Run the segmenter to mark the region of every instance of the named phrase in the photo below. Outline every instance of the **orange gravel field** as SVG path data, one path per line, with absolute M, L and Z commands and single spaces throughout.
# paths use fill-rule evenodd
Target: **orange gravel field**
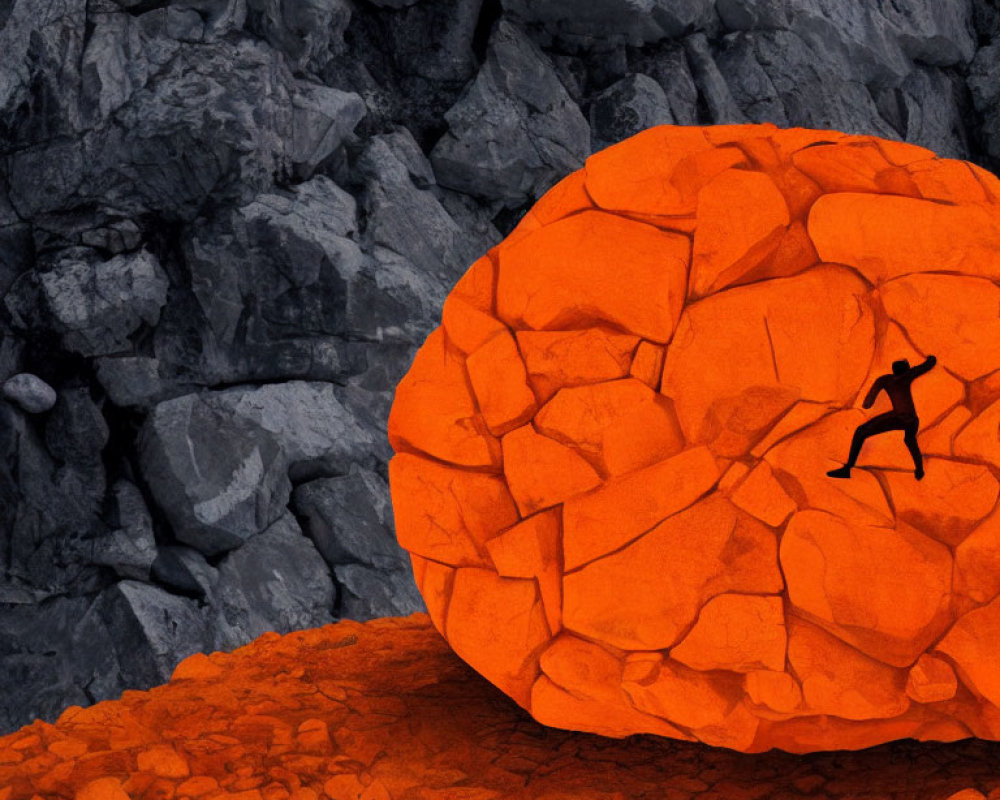
M 361 623 L 349 621 L 285 635 L 268 634 L 230 653 L 194 654 L 180 663 L 170 683 L 148 691 L 126 691 L 120 700 L 67 709 L 54 726 L 38 721 L 0 740 L 0 800 L 323 800 L 632 800 L 798 800 L 856 799 L 942 800 L 964 790 L 960 800 L 1000 799 L 1000 745 L 976 739 L 950 744 L 902 741 L 863 751 L 795 755 L 778 751 L 752 755 L 647 734 L 617 739 L 544 727 L 460 660 L 434 630 L 426 614 Z

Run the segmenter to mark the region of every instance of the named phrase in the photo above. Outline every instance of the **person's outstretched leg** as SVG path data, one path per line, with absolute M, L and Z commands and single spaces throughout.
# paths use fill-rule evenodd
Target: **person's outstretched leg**
M 853 436 L 847 462 L 843 467 L 828 471 L 826 475 L 836 478 L 849 478 L 851 469 L 855 466 L 864 441 L 871 436 L 902 427 L 896 414 L 892 412 L 885 412 L 858 426 Z
M 904 432 L 904 442 L 909 451 L 914 463 L 915 468 L 914 473 L 916 479 L 921 480 L 924 476 L 922 457 L 917 440 L 918 423 L 907 427 Z

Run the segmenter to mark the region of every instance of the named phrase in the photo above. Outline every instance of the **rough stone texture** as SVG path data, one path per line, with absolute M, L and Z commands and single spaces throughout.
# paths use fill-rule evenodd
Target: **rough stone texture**
M 311 542 L 304 536 L 289 512 L 243 546 L 227 555 L 219 564 L 217 581 L 213 587 L 212 605 L 220 609 L 222 618 L 215 620 L 212 628 L 213 649 L 230 649 L 269 630 L 291 630 L 321 626 L 332 621 L 334 589 L 328 568 Z
M 729 750 L 642 734 L 619 740 L 542 726 L 455 656 L 424 614 L 366 622 L 347 621 L 282 636 L 269 632 L 235 651 L 191 655 L 175 667 L 169 683 L 151 692 L 126 691 L 122 698 L 85 708 L 73 703 L 52 724 L 38 720 L 0 739 L 0 782 L 5 800 L 30 800 L 39 797 L 70 800 L 122 800 L 142 796 L 272 798 L 293 800 L 433 797 L 613 800 L 624 797 L 741 798 L 916 800 L 993 800 L 1000 795 L 996 743 L 972 740 L 950 744 L 903 741 L 859 751 L 800 755 L 772 752 L 749 757 Z
M 595 97 L 591 104 L 589 116 L 592 139 L 592 149 L 596 151 L 621 141 L 647 128 L 662 124 L 671 124 L 675 122 L 667 97 L 660 85 L 645 74 L 632 74 L 614 84 Z
M 291 506 L 298 516 L 306 519 L 305 530 L 327 562 L 332 566 L 339 563 L 359 563 L 382 569 L 390 569 L 402 565 L 406 560 L 393 535 L 391 510 L 386 483 L 378 474 L 354 464 L 346 476 L 323 478 L 301 484 L 293 493 Z
M 142 323 L 154 327 L 166 300 L 168 285 L 167 279 L 155 257 L 145 251 L 119 255 L 106 262 L 90 264 L 82 260 L 61 260 L 49 271 L 39 276 L 44 307 L 39 313 L 48 313 L 50 329 L 62 332 L 64 348 L 88 356 L 104 355 L 130 349 L 128 338 Z
M 275 521 L 281 514 L 291 489 L 287 474 L 287 463 L 274 435 L 204 402 L 199 395 L 186 395 L 163 403 L 151 413 L 141 435 L 139 448 L 143 475 L 159 507 L 170 521 L 176 538 L 208 555 L 217 555 L 240 545 Z
M 531 196 L 537 197 L 563 174 L 579 167 L 589 150 L 589 132 L 587 122 L 560 82 L 548 59 L 522 31 L 510 23 L 501 22 L 494 30 L 485 62 L 474 81 L 458 103 L 444 114 L 450 128 L 435 147 L 430 157 L 437 177 L 443 185 L 491 200 L 498 200 L 510 206 L 520 205 Z
M 95 564 L 103 564 L 112 568 L 119 577 L 140 580 L 148 580 L 157 556 L 157 549 L 151 516 L 139 489 L 131 482 L 121 479 L 111 488 L 119 527 L 90 541 L 91 552 L 90 561 Z
M 221 615 L 210 594 L 223 552 L 207 557 L 191 546 L 193 505 L 225 506 L 237 485 L 251 493 L 237 504 L 259 531 L 286 513 L 289 488 L 353 473 L 386 476 L 386 423 L 394 388 L 444 311 L 466 354 L 482 340 L 478 305 L 444 298 L 465 270 L 505 236 L 546 189 L 582 163 L 592 150 L 661 120 L 686 125 L 756 121 L 886 135 L 995 170 L 1000 162 L 996 43 L 1000 17 L 990 0 L 889 3 L 829 0 L 594 0 L 586 3 L 516 0 L 171 0 L 0 0 L 0 382 L 27 372 L 51 387 L 58 402 L 35 415 L 5 395 L 0 412 L 0 615 L 66 615 L 64 630 L 41 624 L 33 665 L 0 655 L 0 725 L 9 729 L 70 702 L 92 702 L 129 688 L 112 654 L 115 636 L 96 615 L 64 610 L 57 597 L 93 599 L 123 580 L 146 582 L 191 603 L 211 629 Z M 561 387 L 628 377 L 632 418 L 647 426 L 650 449 L 677 447 L 682 427 L 651 401 L 664 348 L 608 328 L 576 338 L 515 336 L 531 392 L 544 403 Z M 150 481 L 142 453 L 159 406 L 186 396 L 234 390 L 287 409 L 288 426 L 238 416 L 225 404 L 152 436 L 170 457 Z M 967 408 L 949 400 L 965 388 L 958 378 L 939 386 L 943 421 L 928 433 L 928 448 L 962 455 L 990 452 L 990 380 L 978 377 Z M 410 571 L 347 560 L 329 565 L 337 593 L 332 613 L 388 613 L 387 598 L 415 600 Z M 586 459 L 557 441 L 546 448 L 546 463 L 566 478 L 562 493 L 593 480 L 599 468 L 620 473 L 645 462 L 619 441 L 599 442 L 589 429 Z M 465 462 L 485 464 L 506 458 L 530 475 L 532 436 L 504 428 L 522 412 L 520 396 L 491 398 L 492 438 L 482 452 L 466 445 Z M 292 465 L 277 455 L 263 487 L 239 471 L 248 441 L 292 446 L 299 426 L 318 453 Z M 988 534 L 977 528 L 958 547 L 956 578 L 982 603 L 994 570 Z M 908 173 L 926 199 L 980 190 L 993 179 L 961 165 L 943 172 L 914 167 Z M 815 159 L 773 180 L 798 216 L 829 172 Z M 788 517 L 791 500 L 777 493 L 767 505 L 752 502 L 755 491 L 778 480 L 770 467 L 753 470 L 733 498 L 770 521 Z M 717 267 L 731 252 L 699 251 L 700 291 L 730 280 Z M 814 258 L 804 226 L 795 227 L 781 245 L 795 266 Z M 871 191 L 877 161 L 859 157 L 844 192 Z M 783 224 L 781 209 L 766 203 L 745 236 L 752 238 Z M 321 392 L 283 389 L 257 396 L 258 386 L 334 384 L 338 406 Z M 204 495 L 183 468 L 195 462 L 214 464 Z M 948 246 L 914 235 L 906 260 L 919 248 L 944 259 Z M 718 211 L 736 188 L 722 179 L 705 198 Z M 550 500 L 521 482 L 514 510 Z M 932 285 L 919 280 L 897 283 L 896 305 Z M 35 672 L 52 685 L 44 707 L 31 704 Z M 494 353 L 509 373 L 518 372 L 511 340 Z M 808 419 L 822 406 L 802 400 L 789 411 L 792 419 Z M 972 353 L 956 349 L 964 379 L 980 369 Z M 928 334 L 923 320 L 910 319 L 896 338 Z M 976 325 L 991 325 L 989 297 L 982 295 Z M 330 415 L 330 437 L 323 439 L 311 414 Z M 167 497 L 187 497 L 173 517 L 159 505 Z M 907 194 L 896 172 L 884 190 Z M 227 528 L 224 549 L 245 541 Z M 491 364 L 479 355 L 480 385 Z M 448 408 L 460 419 L 468 399 Z M 764 676 L 753 686 L 783 688 Z M 934 517 L 957 519 L 942 505 Z M 745 432 L 726 434 L 736 448 Z M 962 229 L 982 229 L 973 215 Z M 266 500 L 270 480 L 281 490 Z
M 502 0 L 504 8 L 514 17 L 526 22 L 541 23 L 552 32 L 573 44 L 594 44 L 627 43 L 636 46 L 687 33 L 698 24 L 703 25 L 711 19 L 712 4 L 706 0 L 683 0 L 671 2 L 667 0 L 596 0 L 581 7 L 568 0 L 541 3 L 530 0 Z
M 1000 195 L 997 182 L 925 149 L 869 136 L 747 125 L 652 128 L 595 155 L 542 198 L 505 240 L 469 268 L 445 303 L 441 326 L 428 337 L 396 392 L 387 430 L 396 454 L 388 466 L 397 528 L 434 624 L 462 658 L 544 724 L 618 737 L 649 732 L 749 752 L 863 748 L 894 739 L 1000 738 L 1000 675 L 990 649 L 1000 631 L 1000 587 L 993 576 L 1000 469 L 1000 356 L 996 312 L 1000 298 Z M 844 463 L 854 428 L 870 415 L 855 407 L 897 358 L 916 365 L 933 352 L 938 365 L 913 385 L 927 474 L 918 481 L 899 433 L 870 439 L 850 480 L 833 480 L 825 472 Z M 889 400 L 880 395 L 871 414 L 886 412 Z

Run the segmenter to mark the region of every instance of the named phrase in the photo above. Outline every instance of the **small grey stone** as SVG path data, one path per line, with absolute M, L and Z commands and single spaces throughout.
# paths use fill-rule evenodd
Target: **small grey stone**
M 38 376 L 30 373 L 19 373 L 3 382 L 3 396 L 10 401 L 15 403 L 28 413 L 42 413 L 49 410 L 55 405 L 57 398 L 56 391 Z

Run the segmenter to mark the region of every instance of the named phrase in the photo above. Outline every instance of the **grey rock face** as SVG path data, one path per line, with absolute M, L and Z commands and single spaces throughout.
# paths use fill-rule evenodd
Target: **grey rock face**
M 283 633 L 302 628 L 317 627 L 331 622 L 335 591 L 328 567 L 312 543 L 304 536 L 291 514 L 287 513 L 267 529 L 227 556 L 220 564 L 213 605 L 220 613 L 213 630 L 214 649 L 230 649 L 271 630 Z
M 174 381 L 173 388 L 180 390 L 171 392 L 171 385 L 161 377 L 158 359 L 146 356 L 122 356 L 95 359 L 96 373 L 97 380 L 112 403 L 119 407 L 136 407 L 147 410 L 156 403 L 170 395 L 184 393 L 187 387 Z
M 88 356 L 103 355 L 129 349 L 128 336 L 142 324 L 155 325 L 167 297 L 168 281 L 156 258 L 145 250 L 135 254 L 123 254 L 104 262 L 92 263 L 74 259 L 58 262 L 53 269 L 40 275 L 41 290 L 52 329 L 62 332 L 65 349 Z
M 206 321 L 213 346 L 231 349 L 239 337 L 255 344 L 284 339 L 299 333 L 342 335 L 347 332 L 347 287 L 363 266 L 364 256 L 356 240 L 356 200 L 324 176 L 295 186 L 291 192 L 262 194 L 232 212 L 227 219 L 195 227 L 192 237 L 185 244 L 185 255 L 192 272 L 191 287 Z
M 90 391 L 87 387 L 66 388 L 59 392 L 58 399 L 46 421 L 44 434 L 46 448 L 51 456 L 61 461 L 86 467 L 99 464 L 102 451 L 108 441 L 109 429 L 101 411 L 90 397 Z
M 874 80 L 901 79 L 911 70 L 914 60 L 939 67 L 969 62 L 977 46 L 972 33 L 970 3 L 944 4 L 924 0 L 903 4 L 840 3 L 835 0 L 814 0 L 805 4 L 781 0 L 718 0 L 717 9 L 724 25 L 733 30 L 792 30 L 820 54 L 834 55 L 850 65 L 848 74 L 859 76 L 865 84 Z
M 0 560 L 6 577 L 2 587 L 21 591 L 23 596 L 38 600 L 71 592 L 78 594 L 101 589 L 102 582 L 99 569 L 81 557 L 81 542 L 104 529 L 99 514 L 104 488 L 103 468 L 99 465 L 57 464 L 45 448 L 42 437 L 25 414 L 8 404 L 0 404 Z M 53 565 L 66 565 L 61 569 L 53 569 Z
M 598 150 L 629 137 L 647 128 L 658 125 L 675 123 L 667 97 L 662 88 L 651 77 L 641 74 L 635 74 L 619 80 L 592 100 L 589 116 L 594 150 Z
M 772 119 L 784 125 L 796 125 L 824 129 L 831 128 L 898 138 L 889 123 L 880 116 L 875 100 L 865 84 L 849 77 L 852 73 L 850 56 L 839 47 L 837 41 L 810 41 L 797 30 L 756 31 L 728 38 L 717 63 L 718 69 L 738 106 L 746 108 L 749 121 L 756 122 Z
M 119 577 L 148 581 L 151 568 L 157 555 L 155 538 L 151 516 L 139 489 L 132 482 L 122 479 L 115 482 L 111 489 L 114 500 L 118 527 L 89 541 L 89 562 L 96 564 L 102 564 L 112 568 Z
M 414 581 L 412 570 L 409 566 L 391 571 L 374 569 L 358 564 L 346 564 L 335 568 L 334 572 L 341 590 L 340 613 L 347 618 L 364 620 L 385 616 L 403 616 L 427 610 Z
M 571 0 L 556 0 L 552 2 L 538 2 L 534 0 L 503 0 L 503 7 L 518 19 L 543 24 L 549 31 L 578 46 L 621 42 L 636 46 L 683 34 L 697 25 L 706 23 L 712 11 L 712 2 L 708 0 L 596 0 L 583 4 L 575 3 Z
M 209 394 L 204 399 L 206 405 L 267 433 L 275 439 L 293 480 L 298 481 L 336 472 L 341 464 L 374 462 L 372 455 L 379 445 L 376 434 L 365 426 L 360 425 L 345 404 L 343 391 L 330 383 L 291 381 L 251 388 L 234 388 Z
M 195 549 L 182 545 L 167 545 L 156 549 L 155 557 L 150 568 L 150 574 L 154 579 L 174 593 L 198 599 L 202 599 L 213 590 L 218 578 L 218 570 L 210 565 L 202 554 Z
M 421 609 L 408 559 L 395 542 L 387 485 L 386 421 L 394 389 L 426 335 L 439 323 L 442 300 L 463 271 L 514 227 L 525 208 L 593 151 L 653 124 L 761 122 L 879 134 L 1000 169 L 1000 14 L 992 0 L 869 2 L 860 0 L 273 0 L 0 0 L 0 479 L 0 731 L 161 681 L 189 651 L 239 646 L 261 631 Z
M 85 598 L 57 597 L 39 608 L 29 603 L 5 603 L 0 606 L 0 668 L 4 677 L 5 702 L 0 713 L 0 723 L 8 728 L 17 728 L 21 723 L 22 713 L 41 718 L 55 718 L 68 703 L 88 704 L 92 702 L 86 694 L 85 666 L 79 670 L 71 669 L 65 661 L 51 657 L 56 643 L 68 643 L 74 634 L 78 622 L 87 610 L 89 603 Z
M 343 35 L 351 18 L 351 4 L 346 0 L 247 0 L 248 27 L 286 55 L 295 69 L 306 69 L 313 72 L 321 70 L 334 55 L 345 50 Z
M 982 136 L 984 148 L 990 156 L 1000 161 L 1000 79 L 1000 39 L 979 50 L 971 64 L 968 84 L 971 91 L 973 102 L 978 112 L 983 115 L 984 122 Z
M 152 212 L 180 219 L 194 219 L 208 198 L 244 201 L 270 185 L 275 176 L 303 179 L 338 148 L 365 111 L 359 97 L 332 88 L 294 79 L 280 54 L 250 39 L 189 43 L 168 38 L 178 32 L 145 18 L 154 11 L 139 16 L 109 15 L 90 42 L 82 76 L 59 90 L 71 108 L 70 123 L 78 138 L 58 142 L 22 126 L 14 129 L 25 139 L 11 160 L 12 203 L 21 216 L 33 216 L 79 206 L 95 196 L 104 208 L 132 217 Z M 28 45 L 18 37 L 29 38 L 31 22 L 3 29 L 13 51 L 27 53 Z M 14 127 L 16 90 L 6 103 L 0 90 L 0 119 Z M 54 21 L 43 29 L 48 41 L 57 42 L 66 32 Z M 12 74 L 6 77 L 10 85 L 27 78 Z M 28 5 L 22 0 L 14 10 L 20 22 L 20 9 Z
M 365 114 L 365 106 L 359 95 L 316 84 L 299 82 L 291 99 L 293 112 L 291 129 L 292 137 L 289 149 L 289 157 L 293 167 L 293 177 L 304 179 L 312 175 L 322 162 L 338 149 Z
M 95 601 L 98 616 L 108 631 L 113 632 L 111 640 L 122 681 L 127 686 L 151 686 L 168 681 L 175 665 L 186 656 L 204 650 L 206 639 L 205 620 L 194 601 L 170 593 L 158 587 L 137 581 L 123 580 L 106 589 Z
M 319 479 L 299 485 L 294 491 L 291 506 L 299 517 L 305 517 L 305 531 L 315 544 L 324 559 L 331 567 L 346 563 L 358 563 L 383 570 L 398 568 L 406 562 L 406 554 L 399 546 L 392 531 L 392 520 L 386 481 L 372 471 L 353 465 L 346 476 Z
M 160 403 L 149 416 L 139 437 L 139 455 L 142 472 L 161 511 L 170 520 L 176 538 L 211 557 L 233 549 L 271 525 L 284 511 L 291 489 L 289 478 L 300 480 L 335 471 L 339 463 L 374 460 L 375 434 L 360 427 L 345 408 L 333 385 L 297 381 L 248 389 L 235 389 L 186 395 Z
M 365 179 L 363 206 L 368 222 L 366 230 L 368 240 L 374 247 L 377 260 L 390 265 L 394 256 L 406 259 L 412 266 L 407 269 L 413 286 L 409 297 L 397 297 L 401 307 L 395 313 L 396 319 L 409 308 L 417 306 L 417 317 L 423 324 L 417 333 L 420 341 L 428 333 L 450 286 L 482 252 L 477 241 L 454 220 L 431 190 L 435 185 L 435 176 L 430 164 L 409 132 L 403 131 L 373 137 L 358 162 L 358 174 Z M 382 283 L 389 283 L 399 271 L 388 267 Z
M 176 538 L 207 555 L 217 555 L 238 546 L 278 518 L 290 492 L 286 459 L 279 444 L 271 433 L 203 400 L 199 393 L 163 402 L 152 411 L 139 437 L 139 456 L 142 473 L 159 507 L 170 521 Z
M 539 196 L 561 176 L 581 166 L 589 150 L 589 126 L 557 77 L 551 63 L 541 50 L 515 25 L 502 20 L 492 34 L 485 63 L 463 97 L 444 115 L 450 128 L 431 152 L 431 161 L 440 184 L 483 198 L 499 200 L 511 207 L 522 204 L 531 196 Z
M 685 39 L 684 44 L 692 77 L 706 106 L 710 120 L 714 123 L 742 123 L 756 120 L 749 120 L 733 95 L 729 83 L 714 58 L 706 34 L 698 32 Z
M 46 412 L 55 405 L 57 398 L 55 390 L 36 375 L 29 373 L 20 373 L 4 381 L 2 391 L 4 398 L 15 403 L 28 413 L 36 414 Z

